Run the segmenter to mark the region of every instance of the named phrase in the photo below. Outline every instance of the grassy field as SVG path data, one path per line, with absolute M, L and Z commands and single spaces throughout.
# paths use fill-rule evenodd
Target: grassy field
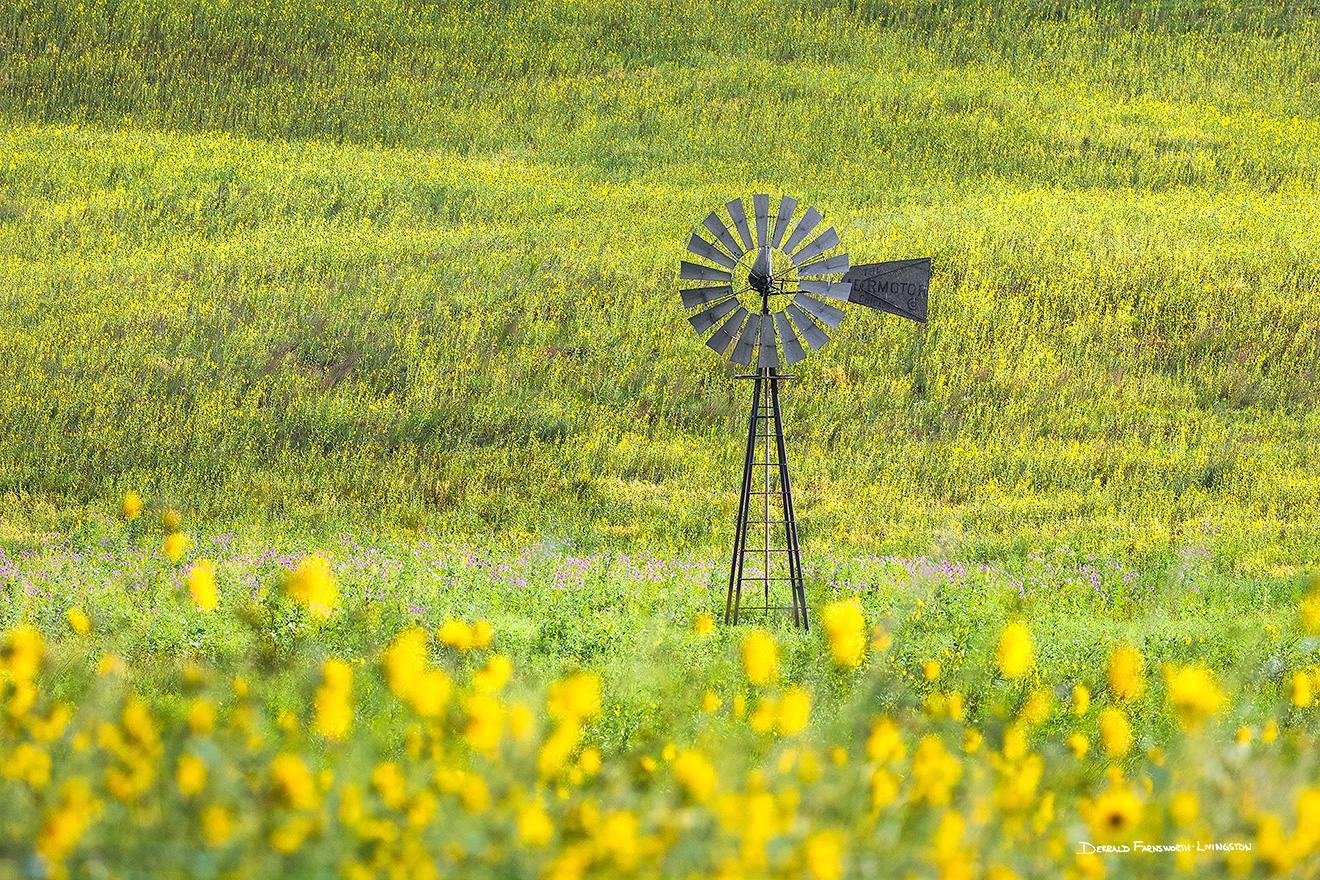
M 926 328 L 871 314 L 850 314 L 832 346 L 803 365 L 785 403 L 802 522 L 809 542 L 921 551 L 941 534 L 969 533 L 997 554 L 1081 541 L 1109 553 L 1203 541 L 1250 571 L 1313 561 L 1320 483 L 1313 440 L 1317 389 L 1317 53 L 1312 17 L 1294 7 L 944 7 L 780 5 L 760 15 L 720 4 L 576 5 L 367 9 L 232 5 L 4 6 L 0 105 L 7 114 L 0 171 L 5 339 L 0 345 L 0 477 L 13 515 L 68 524 L 133 489 L 224 518 L 292 512 L 475 534 L 520 532 L 594 543 L 612 534 L 665 547 L 721 541 L 736 498 L 738 431 L 748 392 L 689 332 L 674 287 L 684 232 L 712 206 L 750 190 L 788 191 L 826 211 L 857 261 L 931 254 L 937 271 Z
M 1316 10 L 1296 3 L 687 2 L 406 3 L 0 0 L 0 878 L 74 876 L 874 877 L 882 870 L 915 877 L 1315 876 L 1320 826 L 1315 700 L 1320 688 L 1320 407 L 1320 46 Z M 749 389 L 690 332 L 675 289 L 685 235 L 709 209 L 750 192 L 788 193 L 822 209 L 856 262 L 930 255 L 935 268 L 928 325 L 855 310 L 826 348 L 795 368 L 784 411 L 814 630 L 710 626 L 722 603 Z M 1238 850 L 1077 854 L 1131 842 L 1241 846 Z

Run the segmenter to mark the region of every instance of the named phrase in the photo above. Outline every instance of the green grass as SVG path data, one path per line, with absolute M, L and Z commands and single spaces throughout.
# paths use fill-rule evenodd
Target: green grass
M 1063 543 L 1141 558 L 1204 542 L 1233 570 L 1262 571 L 1316 560 L 1317 385 L 1317 46 L 1312 15 L 1294 6 L 779 5 L 756 11 L 717 4 L 402 7 L 8 4 L 1 11 L 0 292 L 2 296 L 0 481 L 9 515 L 36 529 L 74 521 L 133 489 L 187 502 L 193 512 L 224 519 L 281 513 L 485 535 L 516 534 L 679 547 L 722 542 L 733 513 L 747 389 L 691 335 L 676 297 L 675 269 L 686 229 L 713 206 L 747 191 L 790 192 L 826 211 L 856 261 L 930 255 L 936 264 L 929 325 L 851 313 L 830 347 L 802 364 L 785 402 L 790 454 L 808 546 L 874 545 L 911 553 L 948 542 L 1000 557 Z

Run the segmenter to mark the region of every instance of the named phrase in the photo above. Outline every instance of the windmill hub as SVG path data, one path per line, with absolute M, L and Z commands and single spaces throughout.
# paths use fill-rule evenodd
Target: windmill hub
M 773 293 L 773 275 L 769 247 L 760 247 L 756 259 L 748 276 L 748 284 L 751 289 L 763 296 Z

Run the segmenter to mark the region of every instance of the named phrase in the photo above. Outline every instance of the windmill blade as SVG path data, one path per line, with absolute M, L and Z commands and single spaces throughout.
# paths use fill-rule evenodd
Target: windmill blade
M 849 265 L 848 253 L 833 256 L 798 268 L 797 272 L 798 276 L 818 276 L 848 271 Z
M 693 234 L 687 248 L 689 252 L 730 269 L 736 268 L 737 260 L 727 255 L 714 246 L 697 235 Z
M 731 283 L 732 279 L 732 272 L 692 263 L 683 259 L 680 264 L 680 280 L 694 280 Z
M 726 208 L 744 245 L 744 252 L 753 248 L 752 240 L 742 199 L 738 198 L 726 203 Z
M 738 299 L 732 297 L 716 304 L 706 310 L 688 318 L 694 329 L 697 333 L 702 334 L 714 326 L 718 320 L 739 307 Z
M 798 202 L 795 198 L 784 196 L 781 200 L 777 215 L 776 223 L 771 242 L 771 246 L 779 248 L 784 234 L 792 215 L 796 209 Z
M 776 344 L 774 323 L 763 316 L 761 323 L 760 342 L 758 354 L 758 369 L 777 369 L 779 361 Z
M 808 207 L 794 232 L 782 249 L 785 253 L 792 253 L 823 219 L 820 213 L 813 207 Z
M 798 293 L 794 298 L 793 302 L 831 329 L 836 328 L 846 315 L 842 310 L 813 298 L 803 293 Z
M 761 315 L 752 315 L 743 328 L 731 358 L 732 362 L 744 367 L 749 365 L 752 358 L 756 340 L 760 332 Z
M 741 257 L 747 250 L 742 248 L 729 233 L 728 229 L 715 212 L 711 212 L 702 222 L 707 231 L 736 259 Z
M 840 242 L 838 235 L 833 227 L 829 227 L 823 233 L 810 243 L 804 246 L 790 258 L 795 266 L 799 266 L 821 255 L 826 251 L 838 246 Z
M 720 286 L 710 286 L 680 290 L 683 306 L 687 309 L 694 309 L 709 305 L 731 296 L 733 293 L 731 285 L 724 285 Z
M 843 280 L 852 284 L 849 301 L 880 311 L 923 323 L 928 319 L 928 294 L 931 277 L 931 262 L 929 258 L 920 258 L 859 265 L 851 268 L 843 275 Z
M 819 327 L 800 309 L 794 304 L 790 303 L 785 310 L 789 314 L 801 335 L 807 342 L 812 351 L 818 350 L 829 341 L 828 335 Z
M 704 343 L 718 354 L 723 355 L 742 327 L 748 313 L 746 309 L 740 306 L 738 310 L 724 322 L 708 340 Z
M 764 248 L 767 244 L 767 234 L 769 210 L 769 194 L 757 194 L 753 197 L 753 208 L 756 225 L 756 243 L 759 248 Z
M 826 279 L 807 279 L 799 282 L 798 291 L 825 297 L 843 302 L 848 302 L 852 284 L 848 282 L 832 282 Z
M 784 349 L 785 359 L 789 366 L 799 362 L 804 359 L 806 355 L 788 318 L 784 312 L 779 312 L 774 315 L 779 337 Z

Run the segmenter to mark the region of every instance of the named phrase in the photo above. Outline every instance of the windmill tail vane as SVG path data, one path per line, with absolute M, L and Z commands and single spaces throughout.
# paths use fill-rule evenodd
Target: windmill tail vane
M 834 227 L 821 228 L 824 217 L 810 205 L 798 214 L 799 200 L 784 195 L 773 208 L 769 194 L 752 195 L 750 219 L 742 197 L 726 202 L 723 214 L 712 210 L 691 235 L 685 249 L 693 259 L 680 260 L 679 281 L 694 284 L 679 291 L 690 324 L 712 350 L 740 367 L 756 369 L 738 376 L 754 382 L 724 622 L 736 625 L 745 613 L 790 611 L 797 627 L 809 629 L 799 543 L 790 482 L 779 393 L 781 383 L 795 377 L 779 373 L 781 362 L 790 366 L 823 347 L 846 315 L 839 305 L 851 303 L 925 323 L 932 262 L 925 258 L 852 266 Z

